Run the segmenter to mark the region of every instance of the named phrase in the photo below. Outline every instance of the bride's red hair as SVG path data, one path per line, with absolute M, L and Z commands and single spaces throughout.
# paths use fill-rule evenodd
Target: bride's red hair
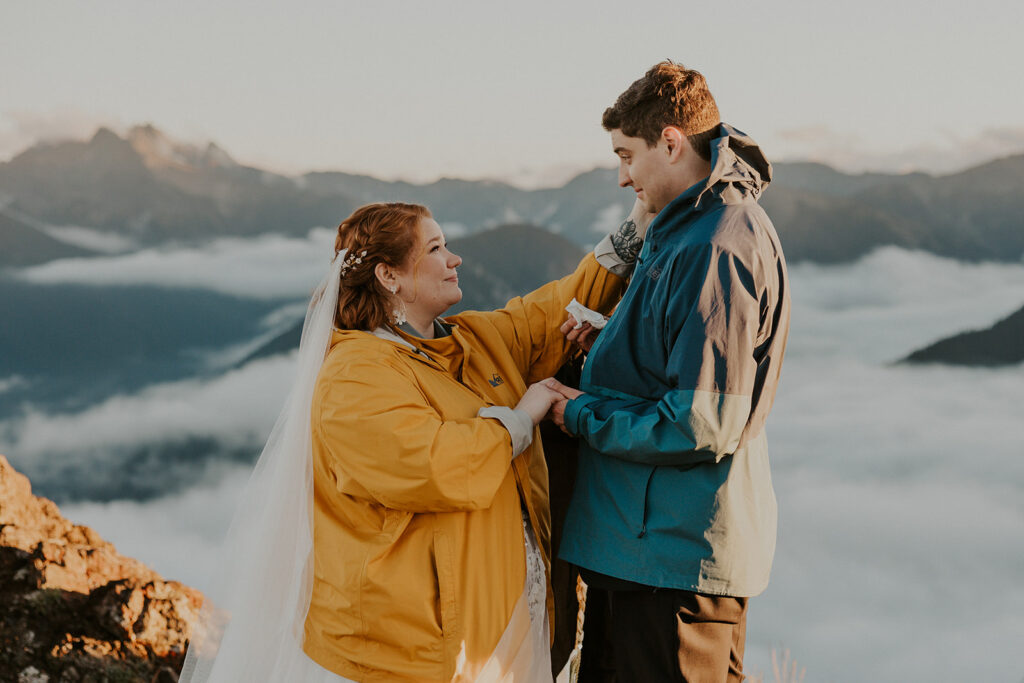
M 430 211 L 423 205 L 400 203 L 376 203 L 360 207 L 339 225 L 335 245 L 335 254 L 346 247 L 349 251 L 345 258 L 352 263 L 345 270 L 340 282 L 336 325 L 342 329 L 373 330 L 390 322 L 391 296 L 375 275 L 374 270 L 379 262 L 396 269 L 403 268 L 419 240 L 419 224 L 421 220 L 432 217 Z M 357 257 L 361 263 L 354 262 Z

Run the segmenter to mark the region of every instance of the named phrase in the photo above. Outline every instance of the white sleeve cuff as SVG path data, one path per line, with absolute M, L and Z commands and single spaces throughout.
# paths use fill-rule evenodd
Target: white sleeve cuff
M 621 277 L 626 277 L 631 274 L 635 266 L 635 262 L 628 262 L 623 261 L 616 251 L 612 243 L 611 235 L 607 235 L 594 247 L 594 255 L 599 264 L 612 273 Z
M 483 408 L 478 411 L 478 417 L 498 419 L 509 433 L 512 441 L 513 458 L 525 450 L 531 443 L 533 439 L 534 427 L 532 420 L 524 410 L 517 410 L 504 406 L 492 406 Z

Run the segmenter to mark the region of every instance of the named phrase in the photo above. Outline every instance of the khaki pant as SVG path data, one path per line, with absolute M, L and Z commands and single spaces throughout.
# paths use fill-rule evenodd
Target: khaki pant
M 745 641 L 747 599 L 707 595 L 673 589 L 641 590 L 606 590 L 592 587 L 588 589 L 585 621 L 585 633 L 579 683 L 738 683 L 743 680 L 742 663 Z

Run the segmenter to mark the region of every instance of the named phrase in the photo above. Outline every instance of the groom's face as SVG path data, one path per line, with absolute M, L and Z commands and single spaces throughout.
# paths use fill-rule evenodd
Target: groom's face
M 658 212 L 673 199 L 677 194 L 670 179 L 670 158 L 664 140 L 660 139 L 654 147 L 650 147 L 643 138 L 626 136 L 620 129 L 613 129 L 611 133 L 613 149 L 619 160 L 618 184 L 622 187 L 632 187 L 649 212 Z

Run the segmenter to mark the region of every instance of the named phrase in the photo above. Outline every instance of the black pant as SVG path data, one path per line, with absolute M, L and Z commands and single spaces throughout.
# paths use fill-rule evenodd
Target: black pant
M 585 632 L 579 681 L 585 683 L 738 683 L 743 680 L 742 665 L 745 637 L 747 599 L 708 595 L 673 589 L 611 590 L 589 587 L 585 618 Z

